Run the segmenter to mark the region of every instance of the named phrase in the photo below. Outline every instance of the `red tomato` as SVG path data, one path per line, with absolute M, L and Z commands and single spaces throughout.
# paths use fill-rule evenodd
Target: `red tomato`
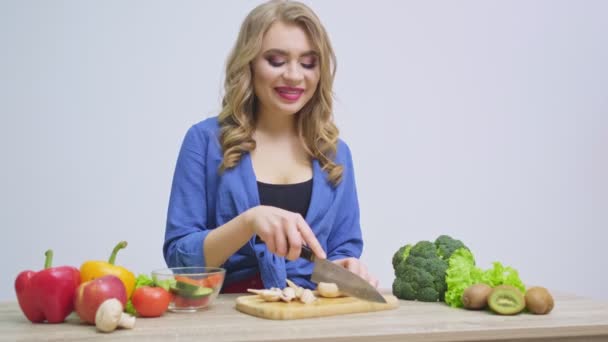
M 160 287 L 143 286 L 138 288 L 135 290 L 131 299 L 133 305 L 140 316 L 145 317 L 159 317 L 167 310 L 171 299 L 171 293 Z

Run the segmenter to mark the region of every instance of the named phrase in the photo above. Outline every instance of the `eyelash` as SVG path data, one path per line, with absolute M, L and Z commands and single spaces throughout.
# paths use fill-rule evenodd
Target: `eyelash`
M 269 59 L 268 62 L 271 66 L 275 67 L 279 67 L 285 64 L 285 62 L 276 62 L 272 60 Z M 313 69 L 316 65 L 316 63 L 311 63 L 307 64 L 305 63 L 301 63 L 302 66 L 307 69 Z

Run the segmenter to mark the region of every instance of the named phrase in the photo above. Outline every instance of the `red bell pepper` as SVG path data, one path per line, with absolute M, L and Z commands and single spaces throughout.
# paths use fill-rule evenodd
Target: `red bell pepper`
M 49 323 L 61 323 L 74 310 L 74 298 L 75 292 L 80 283 L 80 274 L 77 268 L 69 266 L 51 267 L 53 254 L 52 250 L 48 250 L 45 254 L 46 258 L 45 263 L 45 269 L 39 272 L 29 271 L 24 271 L 19 274 L 15 281 L 15 289 L 21 310 L 30 321 L 36 323 L 47 321 Z

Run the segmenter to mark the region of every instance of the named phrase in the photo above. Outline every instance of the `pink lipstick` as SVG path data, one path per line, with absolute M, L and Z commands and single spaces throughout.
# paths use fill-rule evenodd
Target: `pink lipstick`
M 304 91 L 305 90 L 301 88 L 291 87 L 276 87 L 275 90 L 281 98 L 291 102 L 295 102 L 296 101 L 300 98 Z

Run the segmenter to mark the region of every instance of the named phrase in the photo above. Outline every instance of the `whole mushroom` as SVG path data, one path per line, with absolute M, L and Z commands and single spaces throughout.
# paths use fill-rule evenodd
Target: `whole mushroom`
M 123 313 L 123 307 L 121 302 L 116 297 L 105 301 L 100 305 L 96 313 L 95 322 L 97 329 L 103 332 L 112 332 L 118 327 L 132 329 L 135 324 L 135 317 L 125 313 Z

